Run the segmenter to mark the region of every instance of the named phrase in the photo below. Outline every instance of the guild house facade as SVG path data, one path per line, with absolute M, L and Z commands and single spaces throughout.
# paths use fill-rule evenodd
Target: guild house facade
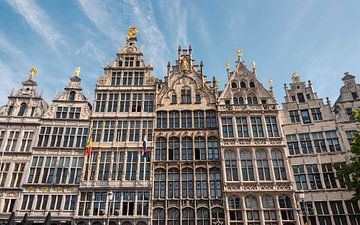
M 146 64 L 146 56 L 138 46 L 136 28 L 131 27 L 126 38 L 126 46 L 120 48 L 111 62 L 106 62 L 103 74 L 97 80 L 92 105 L 89 100 L 90 93 L 84 94 L 81 85 L 80 68 L 76 68 L 68 84 L 60 94 L 56 93 L 51 103 L 47 103 L 39 91 L 35 80 L 36 68 L 32 68 L 30 75 L 19 90 L 13 90 L 0 110 L 0 222 L 5 223 L 10 218 L 19 223 L 25 218 L 35 224 L 42 224 L 47 216 L 52 224 L 113 225 L 298 225 L 360 224 L 359 202 L 350 200 L 354 192 L 346 187 L 344 180 L 337 178 L 334 166 L 346 163 L 350 156 L 350 146 L 353 134 L 360 129 L 360 124 L 353 119 L 352 110 L 360 108 L 360 86 L 353 75 L 345 72 L 339 96 L 334 104 L 318 96 L 311 81 L 304 82 L 296 72 L 292 75 L 290 84 L 284 84 L 285 100 L 281 105 L 276 101 L 271 80 L 267 89 L 257 77 L 255 61 L 249 69 L 242 59 L 242 51 L 236 51 L 237 59 L 234 65 L 226 64 L 227 83 L 221 90 L 215 77 L 210 79 L 206 76 L 203 62 L 193 58 L 192 49 L 179 47 L 176 62 L 167 65 L 167 74 L 154 76 L 151 64 Z

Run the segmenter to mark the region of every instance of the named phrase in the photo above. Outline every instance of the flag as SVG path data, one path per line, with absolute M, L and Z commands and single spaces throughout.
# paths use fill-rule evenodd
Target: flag
M 142 157 L 145 157 L 147 153 L 147 143 L 146 134 L 144 130 L 143 144 L 143 148 Z
M 92 137 L 91 135 L 88 143 L 86 152 L 86 156 L 90 156 L 91 152 L 92 144 Z

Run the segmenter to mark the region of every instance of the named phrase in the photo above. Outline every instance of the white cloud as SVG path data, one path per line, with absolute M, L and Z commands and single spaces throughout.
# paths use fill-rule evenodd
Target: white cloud
M 127 1 L 103 0 L 104 1 L 98 0 L 78 0 L 83 10 L 87 16 L 98 29 L 100 31 L 107 36 L 110 40 L 118 42 L 122 39 L 121 44 L 124 45 L 125 39 L 125 34 L 120 32 L 126 31 L 131 24 L 137 27 L 140 33 L 138 38 L 144 43 L 145 55 L 145 59 L 153 59 L 153 64 L 157 71 L 162 73 L 158 75 L 163 75 L 165 71 L 166 65 L 165 63 L 168 58 L 168 53 L 169 51 L 162 33 L 159 29 L 156 23 L 153 9 L 151 3 L 134 0 Z
M 161 8 L 162 17 L 165 18 L 164 21 L 166 27 L 170 34 L 174 35 L 175 43 L 176 45 L 180 45 L 184 46 L 188 44 L 189 44 L 189 42 L 187 36 L 187 24 L 188 12 L 186 8 L 182 7 L 182 2 L 179 0 L 167 1 L 169 0 L 162 0 L 159 2 L 160 10 Z
M 50 46 L 54 47 L 58 42 L 63 43 L 61 39 L 62 39 L 61 34 L 51 25 L 51 20 L 44 10 L 39 6 L 37 4 L 35 0 L 6 0 L 13 8 L 17 13 L 24 17 L 29 26 L 45 40 Z

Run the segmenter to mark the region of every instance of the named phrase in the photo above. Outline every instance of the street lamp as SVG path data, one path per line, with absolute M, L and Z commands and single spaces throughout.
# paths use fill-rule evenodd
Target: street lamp
M 111 190 L 108 194 L 108 205 L 107 220 L 107 225 L 109 225 L 110 215 L 110 209 L 111 201 L 113 201 L 113 199 L 114 195 L 112 191 Z
M 297 193 L 299 193 L 299 197 L 301 200 L 304 208 L 303 215 L 304 216 L 303 219 L 305 216 L 304 225 L 308 225 L 309 223 L 308 224 L 308 219 L 307 208 L 305 204 L 305 195 L 304 190 L 301 190 Z

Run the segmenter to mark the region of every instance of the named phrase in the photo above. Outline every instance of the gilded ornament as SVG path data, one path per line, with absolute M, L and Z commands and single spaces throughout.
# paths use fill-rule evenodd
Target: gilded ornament
M 80 74 L 80 67 L 76 67 L 75 70 L 75 74 L 78 78 Z
M 238 57 L 241 57 L 243 54 L 242 50 L 237 50 L 236 53 Z
M 136 28 L 133 26 L 132 25 L 129 29 L 129 31 L 126 38 L 128 39 L 126 40 L 128 40 L 135 37 L 138 32 Z
M 34 79 L 35 77 L 36 72 L 37 74 L 37 69 L 34 67 L 32 67 L 30 71 L 30 79 Z

